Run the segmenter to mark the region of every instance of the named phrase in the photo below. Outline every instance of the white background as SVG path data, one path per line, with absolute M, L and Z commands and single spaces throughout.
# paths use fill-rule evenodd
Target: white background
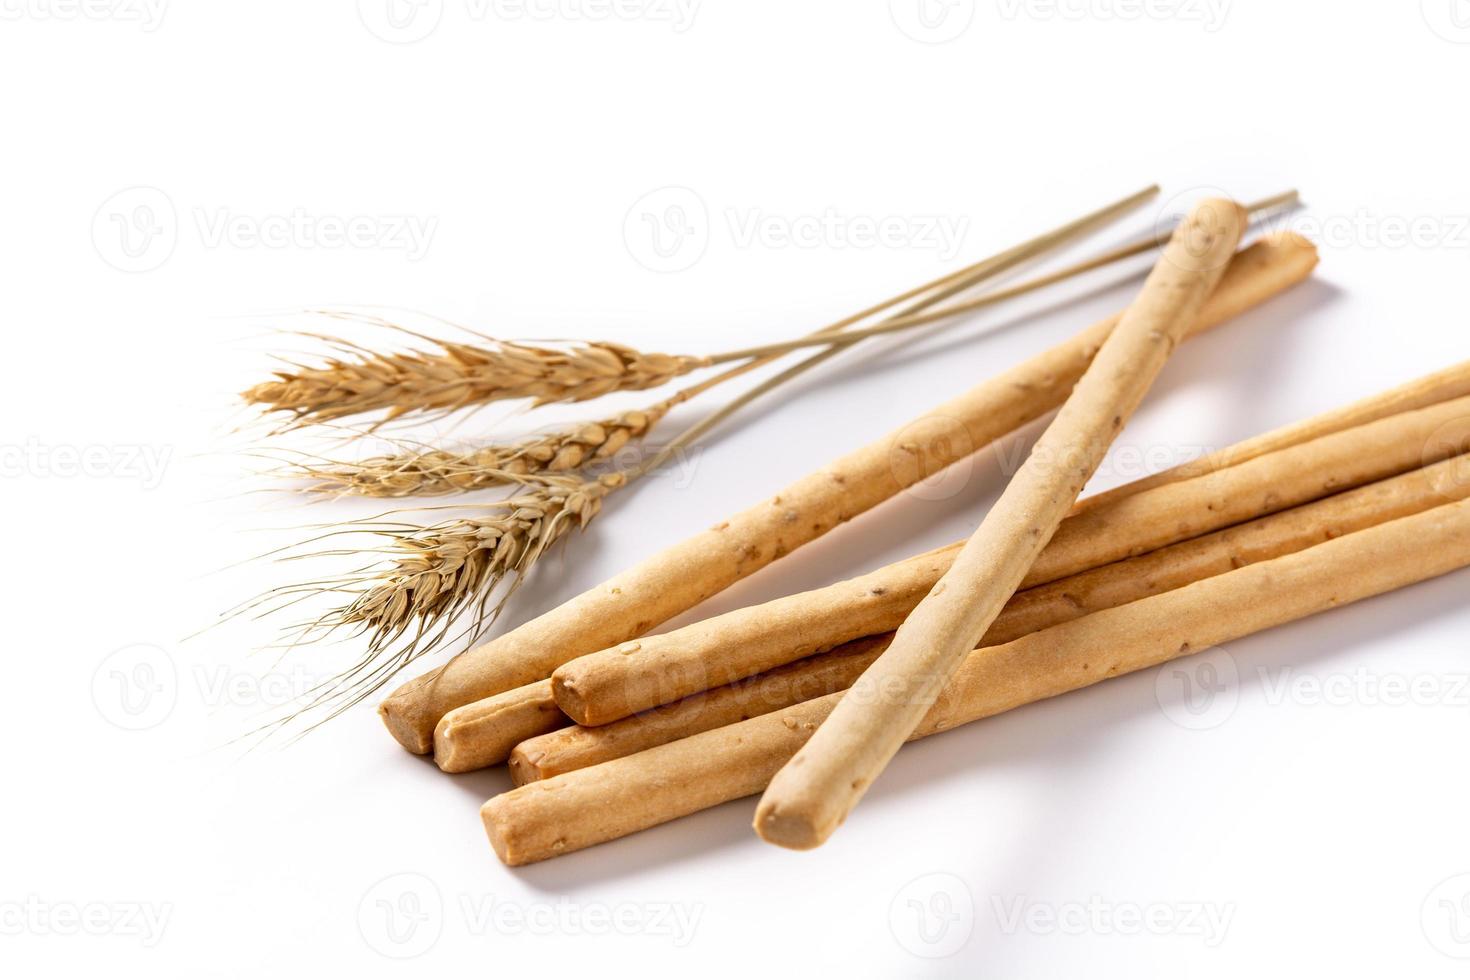
M 426 311 L 502 336 L 604 338 L 691 354 L 791 336 L 1158 180 L 1161 200 L 1070 254 L 1078 257 L 1152 227 L 1168 199 L 1214 186 L 1245 199 L 1300 186 L 1309 206 L 1289 221 L 1323 241 L 1316 280 L 1181 351 L 1119 445 L 1172 461 L 1332 407 L 1467 357 L 1466 92 L 1470 14 L 1463 0 L 1385 3 L 1190 2 L 935 0 L 922 20 L 914 0 L 640 2 L 608 7 L 429 0 L 394 29 L 382 3 L 244 3 L 2 0 L 3 237 L 6 667 L 6 797 L 0 821 L 0 960 L 7 975 L 140 977 L 524 975 L 1239 976 L 1246 972 L 1462 977 L 1470 951 L 1470 839 L 1465 834 L 1467 572 L 1271 632 L 1182 666 L 1223 688 L 1203 716 L 1180 711 L 1173 669 L 1128 677 L 907 748 L 827 848 L 795 855 L 756 841 L 747 800 L 542 866 L 508 871 L 486 846 L 476 807 L 509 783 L 500 771 L 450 778 L 393 745 L 367 704 L 291 747 L 246 753 L 226 743 L 303 683 L 343 666 L 352 644 L 253 657 L 280 623 L 237 623 L 184 639 L 257 591 L 309 577 L 307 567 L 238 561 L 305 536 L 302 525 L 374 512 L 345 504 L 307 508 L 248 473 L 266 439 L 231 396 L 269 371 L 268 352 L 312 347 L 266 332 L 303 307 L 365 303 Z M 710 440 L 685 468 L 630 492 L 518 594 L 503 622 L 519 623 L 1121 306 L 1132 288 L 1112 274 L 925 335 L 852 353 Z M 975 526 L 1003 479 L 987 451 L 949 494 L 896 500 L 716 598 L 700 615 L 823 584 L 959 537 Z M 528 417 L 497 408 L 464 424 L 465 437 L 502 436 L 649 401 L 645 394 Z M 644 221 L 674 202 L 693 233 L 668 261 L 655 257 Z M 901 243 L 863 246 L 851 223 L 894 218 Z M 342 246 L 330 226 L 364 217 L 365 240 Z M 118 679 L 142 680 L 153 700 L 118 702 Z M 415 911 L 417 930 L 387 933 L 387 910 Z M 1385 678 L 1421 684 L 1407 705 L 1385 692 Z M 1095 486 L 1138 475 L 1120 455 Z M 939 243 L 921 231 L 939 218 L 963 234 Z M 780 239 L 827 217 L 814 242 Z M 666 436 L 718 402 L 672 418 Z M 598 934 L 612 912 L 631 934 Z

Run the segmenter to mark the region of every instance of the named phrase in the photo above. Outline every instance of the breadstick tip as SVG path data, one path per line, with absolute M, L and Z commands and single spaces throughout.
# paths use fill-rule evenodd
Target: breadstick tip
M 1200 200 L 1192 210 L 1197 213 L 1207 211 L 1213 212 L 1220 217 L 1230 215 L 1232 222 L 1242 227 L 1249 223 L 1249 212 L 1238 202 L 1232 199 L 1220 197 L 1211 197 Z
M 532 757 L 531 753 L 523 743 L 512 750 L 507 762 L 508 771 L 514 785 L 518 787 L 531 782 L 539 781 L 542 777 L 538 759 Z
M 1315 257 L 1318 253 L 1315 243 L 1301 234 L 1294 231 L 1276 231 L 1264 236 L 1261 240 L 1272 247 L 1297 249 L 1309 252 Z
M 481 768 L 481 764 L 474 760 L 465 760 L 460 749 L 453 711 L 439 721 L 434 730 L 432 750 L 433 759 L 438 768 L 447 773 L 458 773 Z
M 757 809 L 753 825 L 757 835 L 769 843 L 795 850 L 811 850 L 825 842 L 837 825 L 824 829 L 816 827 L 808 814 L 797 812 L 782 812 L 777 805 L 768 803 L 763 799 Z
M 380 703 L 378 709 L 379 716 L 395 740 L 411 753 L 419 755 L 429 754 L 434 746 L 431 739 L 432 726 L 426 724 L 413 699 L 405 696 L 406 685 Z
M 485 802 L 480 809 L 481 818 L 492 848 L 500 860 L 508 866 L 516 866 L 527 863 L 523 856 L 517 853 L 513 847 L 507 832 L 507 826 L 498 804 L 503 797 L 497 796 Z
M 586 726 L 604 723 L 610 719 L 589 715 L 587 702 L 578 691 L 575 674 L 563 667 L 554 671 L 551 678 L 552 694 L 558 708 L 577 724 Z

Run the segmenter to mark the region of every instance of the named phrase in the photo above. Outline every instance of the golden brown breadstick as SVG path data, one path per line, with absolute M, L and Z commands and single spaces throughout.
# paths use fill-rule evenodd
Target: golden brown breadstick
M 1067 518 L 1022 581 L 1025 589 L 1104 563 L 1129 557 L 1215 529 L 1410 470 L 1464 452 L 1470 439 L 1470 396 L 1394 415 L 1260 456 L 1222 470 L 1116 497 L 1109 503 Z
M 912 736 L 917 738 L 1193 653 L 1249 634 L 1444 574 L 1470 564 L 1470 501 L 1460 501 L 1352 533 L 1305 550 L 1215 576 L 1184 587 L 1077 619 L 999 646 L 980 649 L 967 658 Z M 492 798 L 481 809 L 482 818 L 495 852 L 507 865 L 529 864 L 620 837 L 760 790 L 845 695 L 838 693 L 598 765 L 529 784 Z
M 575 659 L 557 669 L 551 679 L 553 696 L 562 712 L 578 724 L 601 726 L 663 704 L 788 664 L 847 641 L 894 629 L 951 566 L 960 542 L 836 584 L 737 609 L 667 633 L 645 637 Z
M 1118 498 L 1165 484 L 1208 474 L 1281 449 L 1393 415 L 1442 402 L 1470 396 L 1470 361 L 1465 361 L 1382 393 L 1235 444 L 1227 448 L 1133 482 L 1082 498 L 1073 510 L 1078 513 L 1113 502 Z
M 978 386 L 914 421 L 794 483 L 770 499 L 657 554 L 589 591 L 404 685 L 382 702 L 379 714 L 403 747 L 420 754 L 430 751 L 435 726 L 448 710 L 539 680 L 571 658 L 635 638 L 802 545 L 1060 405 L 1118 320 L 1115 316 Z M 1316 249 L 1302 237 L 1288 233 L 1269 237 L 1240 252 L 1194 325 L 1193 332 L 1211 328 L 1307 278 L 1317 261 Z
M 478 701 L 446 713 L 437 725 L 433 742 L 433 761 L 445 773 L 460 773 L 473 771 L 506 761 L 512 749 L 523 740 L 563 728 L 572 723 L 556 706 L 550 678 L 545 678 Z
M 787 664 L 844 641 L 897 627 L 953 562 L 961 542 L 848 581 L 725 613 L 675 630 L 574 659 L 553 672 L 552 693 L 563 713 L 581 725 L 604 725 L 661 704 Z M 1406 471 L 1461 450 L 1454 441 L 1470 439 L 1470 397 L 1383 419 L 1283 449 L 1233 467 L 1113 500 L 1110 505 L 1065 519 L 1026 577 L 1024 587 L 1029 588 L 1346 489 Z M 1443 429 L 1447 436 L 1426 449 L 1431 436 Z M 1452 423 L 1464 421 L 1457 436 Z
M 855 692 L 884 691 L 882 698 L 852 697 L 839 704 L 788 765 L 771 781 L 756 810 L 755 829 L 764 840 L 784 847 L 807 850 L 824 842 L 853 808 L 932 705 L 953 671 L 984 635 L 1052 537 L 1219 280 L 1248 222 L 1247 212 L 1232 200 L 1208 199 L 1192 208 L 1151 272 L 1138 295 L 1032 451 L 938 583 L 901 624 L 889 646 L 853 687 Z
M 843 643 L 837 648 L 736 683 L 713 689 L 608 725 L 594 727 L 570 726 L 527 739 L 514 747 L 507 761 L 512 780 L 518 785 L 622 757 L 701 732 L 727 725 L 847 688 L 886 647 L 892 631 Z
M 1182 490 L 1161 487 L 1148 492 L 1148 505 L 1113 523 L 1099 518 L 1122 510 L 1123 500 L 1083 518 L 1092 528 L 1086 535 L 1074 535 L 1068 530 L 1077 517 L 1067 519 L 1037 563 L 1060 575 L 1146 552 L 1189 536 L 1270 513 L 1451 456 L 1470 446 L 1470 399 L 1460 399 L 1333 434 L 1187 482 Z M 441 721 L 435 740 L 435 761 L 447 772 L 462 772 L 502 762 L 513 747 L 525 739 L 563 727 L 569 720 L 556 708 L 551 682 L 539 681 L 452 711 Z M 758 663 L 750 662 L 734 629 L 722 628 L 728 647 L 682 641 L 699 634 L 702 624 L 643 640 L 637 656 L 658 670 L 660 657 L 706 656 L 710 687 L 767 669 L 785 661 L 772 655 Z M 888 582 L 882 574 L 908 562 L 862 576 L 869 590 L 902 586 L 912 597 L 928 587 L 901 575 Z M 746 619 L 750 636 L 762 635 L 762 605 L 716 617 L 725 623 Z M 811 615 L 831 625 L 828 646 L 849 638 L 840 615 L 829 608 Z M 854 598 L 846 583 L 805 593 L 814 604 Z M 653 684 L 630 684 L 629 694 L 659 691 L 679 697 L 672 676 Z M 749 649 L 778 650 L 780 637 L 774 630 Z M 1074 543 L 1057 561 L 1058 537 Z M 908 610 L 890 608 L 892 629 Z M 945 548 L 910 561 L 946 556 Z M 813 643 L 809 628 L 801 633 L 800 643 Z M 684 669 L 684 676 L 702 676 Z
M 1470 496 L 1470 478 L 1465 471 L 1470 455 L 1461 456 L 1260 519 L 1015 594 L 979 645 L 991 647 L 1105 608 L 1111 608 L 1257 562 L 1281 556 L 1358 530 Z M 507 762 L 516 785 L 596 764 L 782 708 L 850 686 L 883 649 L 891 632 L 843 644 L 831 651 L 599 727 L 571 726 L 531 737 L 514 748 Z

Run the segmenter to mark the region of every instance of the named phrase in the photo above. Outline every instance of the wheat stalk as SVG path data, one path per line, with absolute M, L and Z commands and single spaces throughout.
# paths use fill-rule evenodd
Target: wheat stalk
M 800 347 L 831 344 L 833 335 L 869 316 L 919 295 L 930 294 L 889 321 L 920 311 L 1112 219 L 1158 193 L 1155 185 L 1021 244 L 876 305 L 796 341 L 711 355 L 673 355 L 644 352 L 613 342 L 576 343 L 560 349 L 482 338 L 485 344 L 462 343 L 428 337 L 380 318 L 326 311 L 327 315 L 372 323 L 424 340 L 436 349 L 383 354 L 337 338 L 315 335 L 338 351 L 319 366 L 294 364 L 241 394 L 245 401 L 271 414 L 288 414 L 287 428 L 381 410 L 385 422 L 412 411 L 451 412 L 459 408 L 506 399 L 531 399 L 535 405 L 586 400 L 617 391 L 650 389 L 698 369 L 736 361 L 748 362 L 722 376 L 721 381 Z M 933 316 L 907 325 L 933 321 Z
M 678 438 L 648 464 L 591 478 L 564 476 L 526 476 L 527 492 L 483 506 L 489 512 L 428 525 L 362 524 L 335 533 L 371 532 L 383 538 L 382 547 L 366 550 L 339 549 L 332 554 L 369 554 L 377 557 L 369 566 L 340 577 L 274 590 L 242 607 L 242 612 L 279 599 L 285 607 L 305 597 L 327 593 L 351 596 L 345 604 L 296 628 L 288 648 L 342 631 L 367 637 L 366 651 L 356 664 L 307 693 L 303 705 L 256 731 L 274 732 L 309 712 L 324 711 L 319 725 L 369 697 L 406 666 L 450 641 L 472 643 L 491 625 L 539 558 L 574 529 L 583 530 L 601 511 L 608 495 L 650 472 L 682 444 Z M 451 638 L 453 624 L 470 612 L 470 626 Z
M 605 495 L 627 483 L 624 473 L 610 473 L 594 479 L 547 476 L 534 478 L 538 485 L 510 498 L 485 505 L 490 514 L 441 522 L 426 527 L 390 533 L 389 559 L 385 566 L 357 576 L 358 595 L 335 616 L 332 626 L 360 626 L 369 631 L 369 649 L 379 650 L 401 638 L 414 623 L 422 635 L 444 628 L 471 605 L 480 604 L 480 613 L 498 585 L 510 575 L 517 585 L 532 564 L 572 527 L 584 527 L 600 512 Z
M 625 473 L 611 473 L 588 479 L 564 476 L 526 477 L 533 484 L 520 494 L 482 506 L 479 516 L 460 517 L 425 526 L 383 523 L 357 525 L 332 534 L 370 532 L 384 539 L 381 547 L 366 550 L 342 549 L 331 553 L 375 556 L 369 566 L 335 578 L 275 590 L 241 607 L 241 612 L 277 600 L 285 600 L 278 609 L 311 595 L 330 593 L 351 596 L 345 604 L 295 628 L 289 647 L 343 631 L 367 637 L 367 652 L 357 664 L 308 693 L 308 705 L 266 728 L 275 728 L 307 710 L 332 705 L 332 716 L 370 695 L 402 667 L 445 642 L 455 621 L 473 609 L 471 625 L 459 638 L 473 639 L 486 629 L 538 559 L 571 530 L 584 528 L 601 511 L 606 495 L 629 482 Z
M 609 459 L 630 442 L 644 437 L 673 406 L 668 399 L 646 409 L 627 412 L 611 419 L 578 424 L 507 446 L 490 446 L 461 452 L 433 449 L 376 456 L 353 462 L 306 462 L 295 467 L 302 476 L 315 481 L 308 489 L 320 493 L 391 498 L 439 495 L 526 483 L 528 477 L 569 472 L 597 461 Z
M 277 371 L 274 380 L 258 384 L 242 393 L 243 400 L 268 412 L 289 414 L 288 427 L 324 422 L 381 410 L 388 421 L 414 410 L 447 413 L 463 407 L 507 399 L 532 399 L 535 405 L 589 400 L 614 391 L 650 389 L 710 363 L 706 358 L 642 352 L 624 345 L 608 342 L 579 343 L 562 349 L 502 341 L 474 344 L 425 337 L 378 318 L 330 314 L 371 322 L 420 337 L 436 346 L 436 350 L 381 353 L 335 338 L 316 335 L 338 351 L 319 366 L 292 365 L 293 370 Z

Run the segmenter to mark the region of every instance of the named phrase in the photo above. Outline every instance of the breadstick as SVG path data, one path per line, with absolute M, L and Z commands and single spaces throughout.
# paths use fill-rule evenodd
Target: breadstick
M 533 620 L 455 658 L 445 666 L 406 683 L 381 703 L 380 714 L 392 734 L 407 750 L 422 754 L 431 750 L 434 727 L 448 710 L 545 678 L 565 661 L 639 636 L 775 560 L 1060 405 L 1118 320 L 1115 316 L 980 385 L 905 426 L 797 481 L 770 499 L 673 546 Z M 1315 248 L 1302 237 L 1288 233 L 1268 237 L 1241 252 L 1193 326 L 1193 333 L 1211 328 L 1307 278 L 1317 261 Z
M 786 664 L 854 638 L 896 628 L 954 561 L 962 542 L 838 584 L 725 613 L 671 632 L 633 641 L 570 661 L 553 672 L 552 691 L 560 710 L 580 725 L 603 725 L 665 703 Z M 1322 497 L 1327 494 L 1398 474 L 1470 446 L 1470 397 L 1383 419 L 1283 449 L 1229 468 L 1116 499 L 1110 504 L 1064 520 L 1025 578 L 1025 589 Z M 1435 433 L 1452 435 L 1425 446 Z
M 734 610 L 667 633 L 646 637 L 574 659 L 556 670 L 551 679 L 553 697 L 563 713 L 580 725 L 598 726 L 787 664 L 853 639 L 895 629 L 949 568 L 960 548 L 958 543 L 835 584 Z
M 1063 523 L 1023 580 L 1023 589 L 1056 580 L 1086 568 L 1132 556 L 1227 525 L 1249 519 L 1454 456 L 1470 448 L 1470 396 L 1395 415 L 1257 457 L 1225 469 L 1115 498 L 1112 502 L 1074 515 Z
M 1260 519 L 1015 594 L 979 644 L 992 647 L 1095 611 L 1122 605 L 1240 567 L 1273 558 L 1470 495 L 1470 482 L 1465 471 L 1468 454 Z M 532 737 L 513 748 L 507 763 L 517 785 L 596 764 L 782 708 L 850 686 L 885 647 L 891 632 L 843 644 L 828 652 L 599 727 L 570 726 Z
M 1353 533 L 1304 550 L 1199 581 L 1191 585 L 1077 619 L 968 656 L 911 737 L 918 738 L 1161 663 L 1288 622 L 1470 566 L 1470 501 L 1459 501 Z M 838 693 L 591 767 L 529 784 L 490 799 L 480 812 L 493 848 L 504 863 L 522 866 L 627 835 L 756 792 L 791 758 L 844 695 Z
M 818 846 L 830 836 L 915 728 L 963 658 L 979 642 L 1053 535 L 1220 279 L 1249 220 L 1245 211 L 1232 201 L 1209 198 L 1191 209 L 1128 309 L 1033 450 L 944 575 L 899 627 L 891 644 L 858 681 L 857 691 L 883 691 L 884 697 L 853 697 L 839 705 L 787 767 L 772 780 L 756 810 L 755 829 L 768 842 L 799 850 Z
M 1060 405 L 1118 319 L 1113 316 L 1054 347 L 789 486 L 775 497 L 663 551 L 538 617 L 405 684 L 382 702 L 379 712 L 393 735 L 409 752 L 429 752 L 435 725 L 447 711 L 547 677 L 566 661 L 641 635 L 780 557 L 1044 414 Z M 1212 328 L 1305 280 L 1317 264 L 1317 252 L 1310 241 L 1290 233 L 1265 237 L 1237 255 L 1195 324 L 1193 334 Z
M 1147 494 L 1146 505 L 1111 523 L 1098 517 L 1123 511 L 1124 500 L 1084 518 L 1092 526 L 1088 534 L 1072 534 L 1068 529 L 1078 517 L 1068 518 L 1037 562 L 1060 576 L 1136 555 L 1226 525 L 1251 519 L 1442 459 L 1470 448 L 1470 398 L 1362 425 L 1189 481 L 1186 489 L 1157 488 Z M 628 681 L 629 705 L 653 691 L 673 699 L 695 693 L 700 687 L 676 688 L 676 676 L 709 678 L 708 688 L 768 669 L 787 661 L 772 652 L 794 647 L 782 638 L 777 616 L 766 618 L 766 609 L 790 602 L 784 598 L 643 640 L 635 660 L 646 661 L 649 670 L 660 670 L 662 658 L 707 657 L 707 665 L 697 670 L 681 666 L 655 683 Z M 519 741 L 561 728 L 570 722 L 555 706 L 552 683 L 539 681 L 447 713 L 435 735 L 435 760 L 447 772 L 463 772 L 502 762 Z M 783 618 L 798 621 L 796 648 L 831 646 L 861 633 L 847 630 L 843 608 L 832 601 L 867 604 L 883 601 L 864 594 L 891 588 L 895 597 L 910 596 L 907 605 L 886 606 L 892 620 L 871 630 L 892 629 L 945 568 L 959 547 L 958 543 L 845 583 L 805 593 L 811 607 L 801 605 Z M 927 584 L 906 574 L 935 557 L 944 559 Z M 725 646 L 700 641 L 705 623 L 718 623 Z M 826 643 L 814 644 L 816 629 L 828 630 Z M 1072 551 L 1053 561 L 1070 539 Z M 742 618 L 750 629 L 740 633 L 735 626 Z M 583 698 L 598 686 L 585 681 Z M 659 703 L 648 698 L 636 711 Z
M 589 727 L 573 725 L 527 739 L 514 747 L 507 761 L 512 781 L 519 785 L 629 755 L 697 733 L 724 726 L 848 688 L 888 645 L 892 631 L 844 643 L 836 648 L 740 682 L 713 689 L 608 725 Z
M 1204 475 L 1251 460 L 1259 456 L 1383 418 L 1442 402 L 1470 396 L 1470 361 L 1465 361 L 1382 393 L 1235 444 L 1225 449 L 1109 490 L 1082 498 L 1073 510 L 1078 513 L 1113 502 L 1118 498 L 1165 484 Z

